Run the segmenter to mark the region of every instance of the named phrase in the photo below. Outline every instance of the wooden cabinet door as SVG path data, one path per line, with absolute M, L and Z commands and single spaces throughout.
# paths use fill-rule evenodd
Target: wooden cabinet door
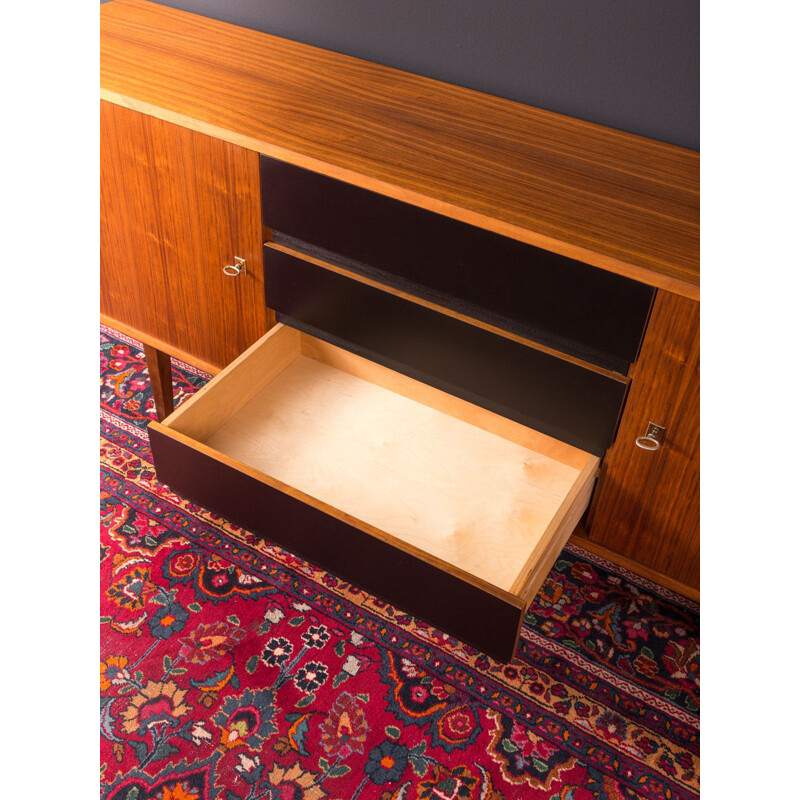
M 264 302 L 259 167 L 259 154 L 104 101 L 101 105 L 101 312 L 145 335 L 213 365 L 224 366 L 259 338 L 273 322 Z M 235 277 L 226 276 L 221 268 L 234 263 L 234 256 L 246 259 L 246 271 Z
M 640 355 L 634 369 L 629 395 L 615 443 L 607 452 L 602 475 L 588 522 L 589 538 L 610 549 L 694 588 L 699 588 L 699 302 L 658 291 Z M 649 421 L 667 428 L 660 449 L 650 452 L 636 446 L 635 438 L 644 435 Z

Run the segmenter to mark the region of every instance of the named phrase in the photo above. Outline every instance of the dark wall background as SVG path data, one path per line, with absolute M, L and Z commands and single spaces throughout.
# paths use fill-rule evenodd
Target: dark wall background
M 696 150 L 699 146 L 699 0 L 160 0 L 167 5 L 453 83 Z

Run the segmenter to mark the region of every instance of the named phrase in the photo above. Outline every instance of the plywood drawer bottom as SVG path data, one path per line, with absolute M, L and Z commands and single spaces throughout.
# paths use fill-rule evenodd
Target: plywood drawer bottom
M 512 658 L 523 614 L 588 503 L 598 463 L 596 457 L 287 326 L 278 325 L 163 422 L 149 426 L 157 477 L 172 489 L 258 535 L 304 557 L 503 661 Z

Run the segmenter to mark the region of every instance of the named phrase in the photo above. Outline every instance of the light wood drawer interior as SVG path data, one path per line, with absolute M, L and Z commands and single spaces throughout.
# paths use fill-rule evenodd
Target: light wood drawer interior
M 222 462 L 345 522 L 522 609 L 531 599 L 587 505 L 599 459 L 592 455 L 287 326 L 278 325 L 156 428 Z

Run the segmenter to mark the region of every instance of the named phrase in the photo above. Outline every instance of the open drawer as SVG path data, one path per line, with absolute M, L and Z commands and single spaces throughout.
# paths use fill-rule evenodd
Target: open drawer
M 525 611 L 588 504 L 599 461 L 597 457 L 286 325 L 278 325 L 161 423 L 151 423 L 149 430 L 157 476 L 176 492 L 264 538 L 302 556 L 501 660 L 512 659 Z

